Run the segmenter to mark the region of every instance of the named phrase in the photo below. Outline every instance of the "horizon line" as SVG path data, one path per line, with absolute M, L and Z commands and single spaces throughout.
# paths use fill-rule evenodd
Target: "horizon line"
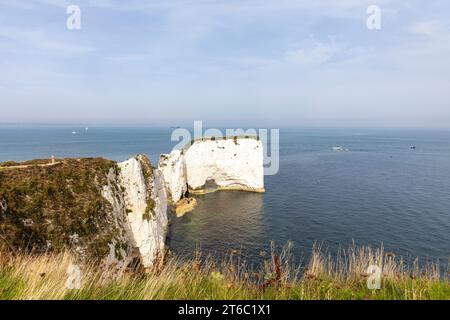
M 436 131 L 449 131 L 450 127 L 409 126 L 377 125 L 367 125 L 363 126 L 351 125 L 304 125 L 280 124 L 240 125 L 222 125 L 213 124 L 211 125 L 204 126 L 204 129 L 215 128 L 221 129 L 226 128 L 234 129 L 243 128 L 266 129 L 299 128 L 308 129 L 349 129 L 372 130 L 413 130 Z M 175 124 L 151 124 L 137 123 L 93 122 L 0 122 L 0 126 L 41 126 L 54 127 L 59 126 L 64 127 L 68 127 L 72 126 L 77 127 L 107 127 L 130 128 L 152 128 L 159 129 L 165 128 L 169 129 L 184 128 L 193 128 L 193 120 L 191 125 Z

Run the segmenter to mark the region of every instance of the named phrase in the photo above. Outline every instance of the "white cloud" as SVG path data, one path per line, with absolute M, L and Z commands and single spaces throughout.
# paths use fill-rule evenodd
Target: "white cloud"
M 284 55 L 284 60 L 289 63 L 293 63 L 293 64 L 306 67 L 311 66 L 318 66 L 329 61 L 334 56 L 343 50 L 342 46 L 338 45 L 333 41 L 326 43 L 320 42 L 313 39 L 305 41 L 291 45 L 291 48 L 288 49 Z
M 411 27 L 411 31 L 416 34 L 422 35 L 426 36 L 430 38 L 439 38 L 443 36 L 449 36 L 449 29 L 450 23 L 449 21 L 435 20 L 430 21 L 421 21 L 416 23 Z
M 66 40 L 57 39 L 43 30 L 15 27 L 0 25 L 0 36 L 13 42 L 10 46 L 3 45 L 0 47 L 0 51 L 17 54 L 30 54 L 30 52 L 36 53 L 40 52 L 49 55 L 76 55 L 89 53 L 95 51 L 94 47 L 87 45 L 72 43 Z

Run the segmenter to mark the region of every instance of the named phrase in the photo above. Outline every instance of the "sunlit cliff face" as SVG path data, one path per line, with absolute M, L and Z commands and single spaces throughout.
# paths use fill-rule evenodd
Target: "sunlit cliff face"
M 182 197 L 189 187 L 189 191 L 196 191 L 203 190 L 207 187 L 213 185 L 219 189 L 236 190 L 242 190 L 258 192 L 264 192 L 263 147 L 261 141 L 254 138 L 229 138 L 227 139 L 209 139 L 194 141 L 191 146 L 183 152 L 176 150 L 169 155 L 162 155 L 160 160 L 159 167 L 163 174 L 166 186 L 171 196 L 172 202 L 177 202 Z

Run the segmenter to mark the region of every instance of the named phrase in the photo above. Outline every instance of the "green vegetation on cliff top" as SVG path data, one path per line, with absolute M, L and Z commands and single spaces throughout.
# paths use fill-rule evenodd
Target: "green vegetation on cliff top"
M 48 163 L 48 160 L 30 161 L 18 164 L 27 167 L 15 168 L 3 168 L 0 172 L 0 246 L 13 250 L 22 250 L 27 249 L 42 252 L 50 250 L 62 251 L 70 244 L 71 236 L 76 235 L 80 243 L 92 259 L 100 259 L 108 254 L 108 244 L 117 230 L 111 228 L 110 220 L 111 204 L 101 195 L 102 187 L 108 184 L 107 177 L 109 170 L 117 167 L 115 162 L 101 158 L 86 158 L 84 159 L 65 159 L 53 165 L 45 166 L 38 165 Z

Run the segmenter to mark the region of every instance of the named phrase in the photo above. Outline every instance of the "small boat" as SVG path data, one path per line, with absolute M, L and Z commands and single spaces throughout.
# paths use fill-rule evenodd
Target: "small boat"
M 416 149 L 418 147 L 414 146 L 411 146 L 410 149 Z
M 344 151 L 344 148 L 341 146 L 334 146 L 332 147 L 333 151 Z
M 74 135 L 78 133 L 76 131 L 72 131 L 72 135 L 73 133 Z

